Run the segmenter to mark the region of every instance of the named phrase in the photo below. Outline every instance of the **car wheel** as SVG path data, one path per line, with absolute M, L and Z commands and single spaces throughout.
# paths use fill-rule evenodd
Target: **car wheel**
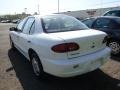
M 42 77 L 43 77 L 44 72 L 42 67 L 42 63 L 41 65 L 40 60 L 38 56 L 34 53 L 32 53 L 31 58 L 31 62 L 34 73 L 36 76 L 41 78 Z
M 16 49 L 13 42 L 11 38 L 10 39 L 10 43 L 11 49 L 15 49 L 14 50 Z
M 112 50 L 111 54 L 116 55 L 120 53 L 120 43 L 117 41 L 110 41 L 108 45 L 111 49 Z

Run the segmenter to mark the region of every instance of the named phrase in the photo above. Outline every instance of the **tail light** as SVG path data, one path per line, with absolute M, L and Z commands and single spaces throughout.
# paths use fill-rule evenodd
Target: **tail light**
M 77 50 L 79 49 L 79 45 L 75 43 L 64 43 L 56 45 L 51 48 L 54 52 L 61 53 L 63 53 Z
M 108 39 L 108 36 L 106 36 L 103 41 L 103 43 L 106 43 Z

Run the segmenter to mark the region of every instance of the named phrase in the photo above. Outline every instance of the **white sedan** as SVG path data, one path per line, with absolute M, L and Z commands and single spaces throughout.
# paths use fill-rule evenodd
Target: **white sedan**
M 54 14 L 52 15 L 40 16 L 38 15 L 34 16 L 30 16 L 24 19 L 15 27 L 10 28 L 10 42 L 11 46 L 13 49 L 17 48 L 32 64 L 33 70 L 36 76 L 41 77 L 44 73 L 44 72 L 60 77 L 70 77 L 80 75 L 94 70 L 98 68 L 105 63 L 109 59 L 111 50 L 107 47 L 106 46 L 107 36 L 105 32 L 90 29 L 82 23 L 73 17 L 65 15 L 58 14 Z

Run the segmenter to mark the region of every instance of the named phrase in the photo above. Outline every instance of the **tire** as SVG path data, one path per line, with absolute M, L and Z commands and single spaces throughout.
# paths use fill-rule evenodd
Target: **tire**
M 36 53 L 32 53 L 31 56 L 31 62 L 34 74 L 35 74 L 35 76 L 39 77 L 37 78 L 42 78 L 44 74 L 43 68 L 39 58 Z
M 10 43 L 11 49 L 15 50 L 16 49 L 12 40 L 10 36 Z
M 120 43 L 117 41 L 113 40 L 109 42 L 108 45 L 111 49 L 112 50 L 111 53 L 112 55 L 116 55 L 120 54 Z

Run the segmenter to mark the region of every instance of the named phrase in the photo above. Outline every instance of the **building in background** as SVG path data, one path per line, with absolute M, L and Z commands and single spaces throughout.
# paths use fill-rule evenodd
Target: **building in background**
M 65 14 L 68 15 L 73 16 L 79 19 L 83 19 L 91 17 L 99 16 L 103 15 L 106 11 L 113 10 L 118 10 L 119 9 L 120 11 L 120 7 L 110 7 L 106 8 L 103 8 L 93 9 L 81 10 L 77 11 L 73 11 L 61 12 L 61 14 Z

